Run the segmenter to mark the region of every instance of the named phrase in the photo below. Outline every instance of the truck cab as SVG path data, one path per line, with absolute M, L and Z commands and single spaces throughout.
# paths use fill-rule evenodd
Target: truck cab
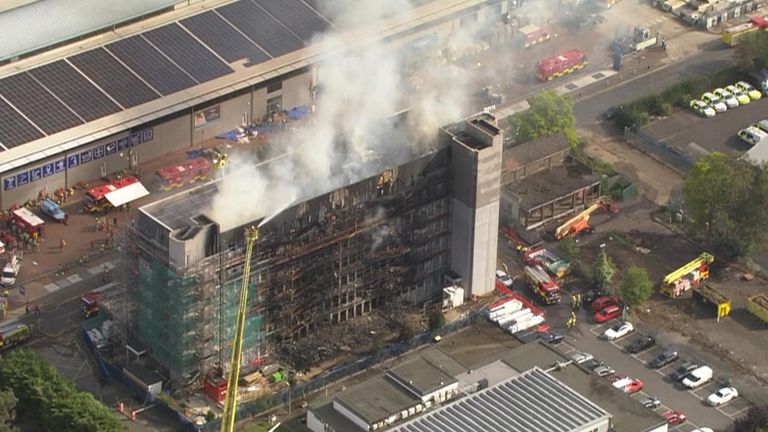
M 14 254 L 10 260 L 6 264 L 3 268 L 2 273 L 0 277 L 0 284 L 4 286 L 13 286 L 16 282 L 16 278 L 20 269 L 21 265 L 21 261 L 19 257 Z
M 59 205 L 53 201 L 49 199 L 44 199 L 41 204 L 41 209 L 42 213 L 51 218 L 57 222 L 65 222 L 67 218 L 67 214 L 63 211 Z

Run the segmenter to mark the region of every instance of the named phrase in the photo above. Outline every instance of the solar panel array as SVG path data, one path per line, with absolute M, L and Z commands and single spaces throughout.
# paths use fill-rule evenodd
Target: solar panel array
M 143 104 L 235 72 L 228 64 L 246 60 L 246 67 L 298 50 L 308 44 L 317 33 L 322 33 L 332 25 L 328 19 L 317 13 L 317 0 L 241 0 L 218 8 L 45 65 L 1 79 L 0 88 L 0 150 L 16 146 Z

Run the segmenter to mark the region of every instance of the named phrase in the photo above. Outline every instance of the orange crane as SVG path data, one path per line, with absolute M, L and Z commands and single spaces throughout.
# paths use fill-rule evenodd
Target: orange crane
M 599 202 L 592 205 L 565 222 L 556 229 L 555 234 L 557 240 L 561 240 L 568 235 L 574 235 L 587 230 L 590 228 L 589 219 L 593 212 L 602 207 L 603 203 Z
M 247 312 L 247 298 L 251 267 L 251 261 L 255 243 L 259 236 L 259 232 L 257 227 L 250 227 L 245 229 L 246 245 L 246 252 L 242 278 L 242 282 L 238 306 L 238 312 L 236 320 L 236 328 L 232 350 L 223 414 L 220 432 L 234 432 L 236 415 L 238 386 L 242 356 L 242 350 L 244 335 L 245 323 Z

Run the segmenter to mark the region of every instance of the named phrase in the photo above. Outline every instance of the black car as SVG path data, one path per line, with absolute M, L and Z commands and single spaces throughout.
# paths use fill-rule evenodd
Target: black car
M 633 354 L 641 352 L 655 346 L 656 343 L 654 338 L 652 336 L 642 335 L 635 339 L 630 344 L 625 347 L 625 351 Z
M 597 367 L 604 366 L 604 362 L 598 359 L 593 359 L 586 361 L 581 365 L 588 369 L 593 370 L 597 368 Z
M 562 342 L 564 338 L 562 334 L 550 331 L 546 332 L 540 333 L 539 337 L 541 340 L 550 344 L 558 344 Z
M 679 356 L 677 352 L 673 350 L 666 350 L 648 363 L 650 367 L 656 369 L 663 367 L 677 360 Z
M 593 303 L 597 298 L 603 297 L 609 295 L 609 294 L 599 290 L 591 289 L 583 293 L 582 297 L 583 303 L 589 305 Z
M 670 374 L 670 379 L 675 382 L 680 382 L 692 371 L 698 368 L 700 366 L 693 362 L 685 362 L 674 371 L 674 372 Z

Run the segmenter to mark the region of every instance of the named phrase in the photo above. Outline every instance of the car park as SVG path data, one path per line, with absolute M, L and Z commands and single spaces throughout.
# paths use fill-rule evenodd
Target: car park
M 724 89 L 734 96 L 740 105 L 745 105 L 751 102 L 751 98 L 740 89 L 734 85 L 728 85 Z
M 505 272 L 501 270 L 497 270 L 496 272 L 496 276 L 497 280 L 507 287 L 511 288 L 513 284 L 513 281 L 511 277 Z
M 607 322 L 617 318 L 621 315 L 621 309 L 617 306 L 609 306 L 597 312 L 593 317 L 594 322 L 599 324 Z
M 625 336 L 635 330 L 632 324 L 628 322 L 621 322 L 607 329 L 603 334 L 603 338 L 610 341 L 618 339 Z
M 759 142 L 768 137 L 768 133 L 759 128 L 755 126 L 750 126 L 743 129 L 738 132 L 738 136 L 745 142 L 751 145 L 755 145 Z
M 693 362 L 685 362 L 677 368 L 674 372 L 670 374 L 670 379 L 674 382 L 680 382 L 692 371 L 698 368 L 700 366 Z
M 700 366 L 700 367 L 690 372 L 682 381 L 682 385 L 687 388 L 692 389 L 697 388 L 706 383 L 710 381 L 713 377 L 713 371 L 710 367 L 706 366 Z
M 644 387 L 644 383 L 638 379 L 627 377 L 616 377 L 612 383 L 613 387 L 623 391 L 624 393 L 631 394 L 641 391 Z
M 707 403 L 711 406 L 718 406 L 729 402 L 738 397 L 738 391 L 733 387 L 724 387 L 708 396 Z
M 686 415 L 679 411 L 671 411 L 666 412 L 662 415 L 667 421 L 670 425 L 679 425 L 683 423 L 687 420 Z
M 745 81 L 739 81 L 734 85 L 741 90 L 753 100 L 761 99 L 762 95 L 761 92 L 753 87 L 753 86 Z
M 675 361 L 679 358 L 678 352 L 673 350 L 669 349 L 663 352 L 649 362 L 649 365 L 651 368 L 658 369 L 667 365 Z
M 712 93 L 708 92 L 702 95 L 701 100 L 711 106 L 715 111 L 719 113 L 727 111 L 727 105 L 719 98 Z
M 609 306 L 616 306 L 620 305 L 620 301 L 618 297 L 614 296 L 603 296 L 594 300 L 591 304 L 592 311 L 595 313 Z
M 739 103 L 737 99 L 731 94 L 722 88 L 718 88 L 713 91 L 713 94 L 722 100 L 726 105 L 730 109 L 738 107 Z
M 699 99 L 695 99 L 690 101 L 690 106 L 694 111 L 703 116 L 707 118 L 715 117 L 716 111 L 709 105 L 705 102 Z
M 605 365 L 600 365 L 593 369 L 592 372 L 596 375 L 600 377 L 606 377 L 615 374 L 615 370 L 609 366 Z
M 661 406 L 661 402 L 659 398 L 655 396 L 648 396 L 639 400 L 640 403 L 645 407 L 649 409 L 653 409 L 657 408 Z
M 656 345 L 655 339 L 651 336 L 645 335 L 641 335 L 633 340 L 632 342 L 624 348 L 626 352 L 633 354 L 639 353 Z
M 577 351 L 571 355 L 571 359 L 575 363 L 580 364 L 588 361 L 593 359 L 595 357 L 591 354 L 586 352 L 581 352 Z

